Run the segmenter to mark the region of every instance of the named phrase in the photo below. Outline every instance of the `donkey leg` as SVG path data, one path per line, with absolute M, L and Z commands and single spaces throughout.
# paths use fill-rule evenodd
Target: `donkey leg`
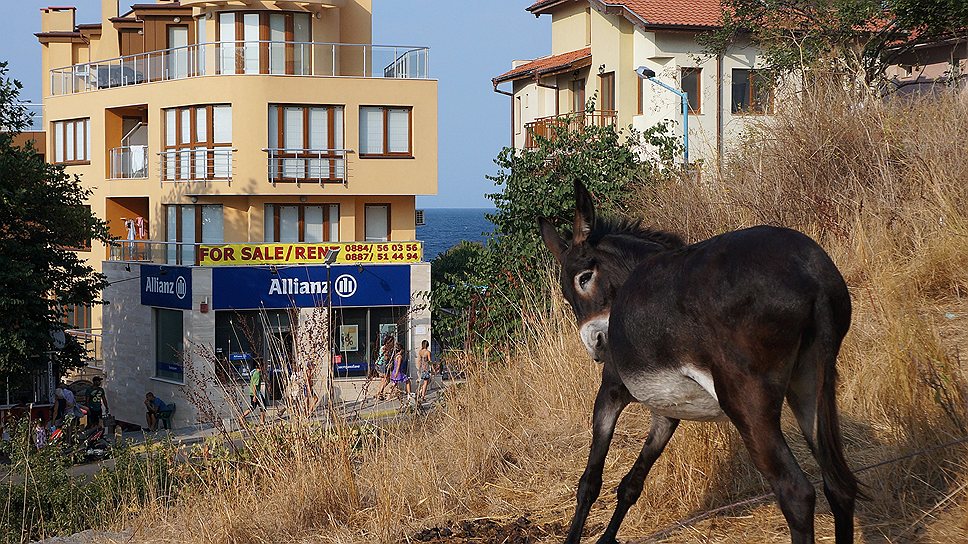
M 632 398 L 618 376 L 606 364 L 603 370 L 603 380 L 595 401 L 593 416 L 593 431 L 591 447 L 585 470 L 579 482 L 576 511 L 572 520 L 565 544 L 578 544 L 591 506 L 598 497 L 601 489 L 603 468 L 616 422 L 622 410 L 631 402 Z
M 835 460 L 844 458 L 839 440 L 819 440 L 818 429 L 823 423 L 818 418 L 818 406 L 821 402 L 836 403 L 835 398 L 821 398 L 821 385 L 818 374 L 818 365 L 827 364 L 818 354 L 816 343 L 802 348 L 797 367 L 792 375 L 787 395 L 788 403 L 797 420 L 803 434 L 813 455 L 817 461 L 823 476 L 823 488 L 835 521 L 835 540 L 837 544 L 852 544 L 854 540 L 854 513 L 857 490 L 856 481 L 846 468 L 847 479 L 843 477 L 845 462 L 842 468 Z M 833 429 L 832 432 L 839 433 L 839 429 Z
M 792 544 L 812 544 L 814 540 L 814 521 L 815 491 L 796 461 L 781 431 L 780 418 L 783 394 L 763 380 L 746 376 L 733 376 L 732 384 L 726 379 L 717 381 L 717 392 L 723 386 L 720 401 L 722 408 L 737 428 L 757 469 L 769 482 L 790 529 Z
M 653 465 L 661 454 L 671 438 L 678 425 L 680 420 L 670 418 L 653 413 L 651 417 L 651 428 L 649 434 L 637 459 L 629 473 L 622 480 L 617 490 L 618 503 L 615 511 L 606 530 L 599 540 L 598 544 L 611 544 L 615 542 L 619 528 L 631 506 L 636 503 L 641 494 L 645 480 Z

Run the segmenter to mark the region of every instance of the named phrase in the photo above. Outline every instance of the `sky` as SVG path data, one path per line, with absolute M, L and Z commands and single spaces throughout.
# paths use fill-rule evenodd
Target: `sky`
M 484 196 L 495 188 L 484 176 L 497 172 L 493 162 L 501 147 L 510 144 L 509 97 L 493 92 L 491 78 L 510 69 L 511 60 L 536 58 L 550 53 L 550 17 L 536 18 L 524 10 L 534 0 L 373 0 L 373 43 L 430 46 L 431 76 L 439 80 L 439 161 L 438 196 L 418 197 L 417 207 L 491 207 L 493 203 Z M 6 36 L 0 45 L 0 60 L 9 61 L 10 75 L 24 83 L 21 99 L 40 102 L 40 46 L 33 34 L 40 31 L 40 7 L 72 5 L 77 6 L 77 23 L 100 22 L 100 0 L 3 0 L 9 4 L 0 21 L 0 35 Z M 121 0 L 121 13 L 131 4 L 149 0 Z

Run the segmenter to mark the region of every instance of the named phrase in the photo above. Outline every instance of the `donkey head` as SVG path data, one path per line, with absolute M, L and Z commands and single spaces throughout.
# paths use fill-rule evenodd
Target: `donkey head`
M 543 241 L 561 265 L 560 282 L 563 294 L 574 312 L 579 325 L 581 338 L 590 356 L 596 361 L 600 361 L 606 345 L 610 307 L 616 291 L 625 281 L 628 275 L 615 272 L 612 259 L 608 258 L 589 238 L 596 221 L 594 203 L 590 194 L 581 182 L 575 181 L 576 206 L 572 236 L 570 242 L 561 236 L 550 221 L 544 218 L 539 220 Z
M 591 195 L 581 182 L 575 181 L 576 206 L 571 241 L 559 235 L 551 221 L 544 218 L 539 220 L 542 237 L 545 244 L 561 265 L 560 282 L 563 294 L 575 314 L 582 340 L 590 356 L 597 361 L 601 361 L 607 344 L 608 326 L 611 306 L 619 289 L 626 281 L 634 268 L 644 259 L 658 252 L 678 248 L 684 245 L 680 237 L 671 233 L 643 228 L 640 221 L 596 217 L 595 206 Z

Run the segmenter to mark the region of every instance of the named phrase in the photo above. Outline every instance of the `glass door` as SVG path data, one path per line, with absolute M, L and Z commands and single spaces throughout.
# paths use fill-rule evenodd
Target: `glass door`
M 188 76 L 189 68 L 189 52 L 188 47 L 189 31 L 188 26 L 182 25 L 168 25 L 168 63 L 167 70 L 169 79 L 180 79 Z

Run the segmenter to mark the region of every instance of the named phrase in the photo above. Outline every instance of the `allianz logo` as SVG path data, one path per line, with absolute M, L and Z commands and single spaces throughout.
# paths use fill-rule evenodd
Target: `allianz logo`
M 150 277 L 146 278 L 145 292 L 156 294 L 174 295 L 180 300 L 184 299 L 187 293 L 187 282 L 183 276 L 178 276 L 174 281 L 165 281 L 157 277 Z
M 271 280 L 268 292 L 269 295 L 295 295 L 318 294 L 328 294 L 327 283 L 323 281 L 304 281 L 297 278 L 275 278 Z M 356 279 L 352 276 L 344 273 L 333 281 L 334 287 L 334 291 L 340 298 L 347 298 L 352 296 L 356 293 L 358 285 Z

